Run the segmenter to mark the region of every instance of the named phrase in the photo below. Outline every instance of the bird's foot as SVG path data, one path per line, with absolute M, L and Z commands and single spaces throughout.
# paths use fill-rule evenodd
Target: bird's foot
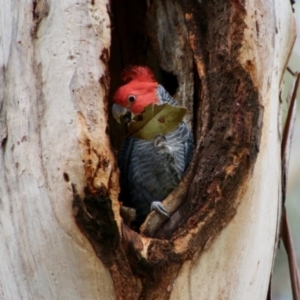
M 168 218 L 170 218 L 168 211 L 166 209 L 163 204 L 159 201 L 153 201 L 151 205 L 151 211 L 154 210 L 160 214 Z

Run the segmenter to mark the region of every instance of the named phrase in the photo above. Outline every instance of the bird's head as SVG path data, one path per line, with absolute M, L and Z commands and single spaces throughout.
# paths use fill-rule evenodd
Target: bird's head
M 121 116 L 126 114 L 128 111 L 134 114 L 140 114 L 149 104 L 158 102 L 157 90 L 158 84 L 155 80 L 153 72 L 147 67 L 137 66 L 133 66 L 125 70 L 122 74 L 122 78 L 125 84 L 118 89 L 113 97 L 114 103 L 112 110 L 114 118 L 119 122 Z

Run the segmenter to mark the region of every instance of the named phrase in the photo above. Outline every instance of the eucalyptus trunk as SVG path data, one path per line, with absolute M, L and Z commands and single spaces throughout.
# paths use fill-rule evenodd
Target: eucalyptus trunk
M 0 210 L 1 299 L 266 299 L 277 244 L 281 208 L 280 107 L 279 96 L 282 79 L 295 38 L 295 23 L 289 1 L 246 1 L 230 0 L 200 1 L 147 1 L 66 0 L 62 1 L 46 0 L 28 1 L 0 0 Z M 148 65 L 154 70 L 159 81 L 169 89 L 180 104 L 188 108 L 187 122 L 193 127 L 196 148 L 191 165 L 177 189 L 163 202 L 172 215 L 167 222 L 152 211 L 138 233 L 127 227 L 120 216 L 118 172 L 115 155 L 121 134 L 110 116 L 111 95 L 120 84 L 120 71 L 129 64 Z

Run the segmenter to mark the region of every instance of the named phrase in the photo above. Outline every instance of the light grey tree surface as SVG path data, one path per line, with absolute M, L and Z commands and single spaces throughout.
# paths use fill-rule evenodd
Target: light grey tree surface
M 109 1 L 103 0 L 28 1 L 0 0 L 0 220 L 0 255 L 1 259 L 0 278 L 0 299 L 121 299 L 112 275 L 116 270 L 105 268 L 88 240 L 75 223 L 73 208 L 74 188 L 80 197 L 84 197 L 85 188 L 96 190 L 103 188 L 108 191 L 117 224 L 121 235 L 121 221 L 118 198 L 119 189 L 117 168 L 107 132 L 107 98 L 109 86 L 108 67 L 111 38 L 111 26 L 109 12 Z M 256 162 L 248 180 L 238 187 L 238 208 L 235 216 L 213 241 L 207 243 L 203 252 L 197 253 L 189 260 L 183 263 L 178 276 L 168 288 L 168 295 L 172 299 L 265 299 L 267 293 L 277 242 L 281 200 L 280 130 L 279 121 L 279 95 L 282 78 L 295 37 L 295 23 L 289 1 L 248 1 L 244 3 L 246 27 L 238 60 L 248 73 L 258 90 L 260 103 L 264 111 L 261 141 Z M 143 257 L 146 257 L 151 238 L 141 236 Z M 188 248 L 190 244 L 178 241 L 177 249 Z M 143 284 L 137 280 L 138 288 Z

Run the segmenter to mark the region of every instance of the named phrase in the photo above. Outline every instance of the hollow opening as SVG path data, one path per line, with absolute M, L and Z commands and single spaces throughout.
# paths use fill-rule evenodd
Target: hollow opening
M 165 26 L 166 36 L 176 42 L 181 39 L 181 49 L 174 41 L 173 48 L 183 51 L 179 55 L 166 47 L 156 48 L 156 53 L 167 51 L 158 59 L 154 53 L 153 45 L 147 35 L 146 21 L 149 16 L 159 21 L 163 20 L 153 8 L 148 11 L 146 1 L 135 0 L 131 1 L 117 0 L 111 2 L 112 41 L 109 65 L 110 79 L 109 111 L 111 111 L 112 97 L 118 87 L 122 85 L 121 73 L 124 68 L 130 65 L 146 65 L 152 69 L 157 79 L 172 95 L 183 87 L 177 99 L 189 99 L 181 105 L 189 106 L 190 111 L 194 111 L 194 135 L 197 147 L 187 178 L 180 183 L 186 184 L 179 193 L 164 202 L 180 201 L 168 221 L 164 224 L 159 223 L 155 217 L 144 223 L 149 227 L 141 230 L 142 235 L 155 238 L 147 240 L 147 246 L 140 241 L 142 236 L 122 225 L 122 238 L 121 240 L 107 191 L 97 191 L 96 195 L 87 195 L 83 202 L 75 192 L 74 206 L 79 212 L 76 217 L 81 229 L 85 231 L 97 254 L 109 268 L 123 298 L 130 294 L 129 289 L 135 285 L 126 281 L 131 273 L 140 277 L 143 287 L 143 298 L 150 294 L 161 295 L 166 292 L 178 273 L 182 262 L 203 250 L 219 233 L 235 214 L 238 203 L 237 188 L 246 180 L 256 158 L 260 137 L 259 109 L 258 95 L 250 77 L 240 65 L 237 59 L 244 31 L 244 11 L 237 2 L 206 2 L 200 6 L 207 18 L 200 22 L 195 10 L 200 10 L 198 2 L 182 3 L 182 8 L 177 6 L 179 2 L 165 1 L 154 1 L 165 15 L 169 25 L 178 30 L 171 36 L 169 28 Z M 124 129 L 114 121 L 110 113 L 109 131 L 116 154 L 125 137 Z M 181 65 L 172 65 L 173 75 L 163 70 L 173 56 Z M 194 39 L 192 52 L 186 39 L 192 33 Z M 203 74 L 198 73 L 199 69 L 204 70 Z M 124 260 L 124 249 L 127 259 Z M 180 22 L 185 24 L 180 27 Z M 142 256 L 147 252 L 147 257 Z
M 111 20 L 112 26 L 111 39 L 111 48 L 109 66 L 110 81 L 109 104 L 109 108 L 111 112 L 113 94 L 122 85 L 121 74 L 126 67 L 134 65 L 148 66 L 154 72 L 156 80 L 172 95 L 174 95 L 179 86 L 178 81 L 176 76 L 162 69 L 154 53 L 148 36 L 146 27 L 147 11 L 147 1 L 133 0 L 134 1 L 124 0 L 111 1 Z M 117 124 L 110 113 L 109 121 L 111 138 L 114 149 L 118 150 L 124 140 L 124 129 Z
M 253 104 L 253 111 L 243 110 L 240 98 L 245 98 L 245 103 L 256 103 L 256 92 L 251 93 L 252 84 L 248 76 L 237 62 L 238 52 L 243 31 L 243 27 L 235 25 L 242 22 L 243 12 L 236 4 L 229 2 L 222 3 L 222 9 L 214 4 L 209 2 L 200 6 L 183 3 L 153 1 L 150 7 L 146 7 L 148 2 L 136 0 L 131 1 L 121 0 L 111 2 L 112 39 L 110 64 L 109 64 L 111 81 L 110 100 L 118 87 L 122 85 L 121 78 L 121 73 L 124 68 L 130 65 L 145 65 L 150 67 L 153 71 L 157 80 L 173 95 L 175 91 L 179 91 L 178 98 L 185 101 L 179 103 L 195 113 L 193 123 L 196 145 L 201 144 L 201 154 L 197 153 L 198 170 L 196 170 L 198 183 L 193 185 L 196 195 L 199 190 L 199 185 L 205 192 L 210 183 L 208 178 L 214 178 L 213 167 L 205 169 L 205 165 L 215 165 L 217 169 L 227 170 L 224 166 L 220 165 L 220 157 L 224 157 L 223 161 L 230 164 L 228 152 L 235 154 L 234 145 L 239 149 L 245 142 L 245 147 L 249 147 L 249 142 L 245 136 L 250 136 L 251 126 L 245 129 L 249 134 L 240 135 L 241 130 L 241 115 L 246 115 L 250 124 L 255 123 L 255 108 Z M 114 149 L 118 150 L 124 141 L 125 131 L 110 117 L 111 136 Z M 187 212 L 184 213 L 185 218 L 180 217 L 181 222 L 185 222 L 193 212 L 194 201 L 200 209 L 205 197 L 204 191 L 196 200 L 186 201 Z M 204 74 L 196 74 L 195 71 L 204 67 Z M 221 27 L 214 21 L 217 19 L 222 21 Z M 176 76 L 163 70 L 172 70 Z M 187 39 L 191 36 L 195 37 L 193 41 Z M 193 44 L 194 48 L 192 52 L 189 44 Z M 232 14 L 236 15 L 236 19 L 232 19 Z M 224 142 L 224 135 L 229 138 Z M 206 174 L 207 170 L 213 175 Z

